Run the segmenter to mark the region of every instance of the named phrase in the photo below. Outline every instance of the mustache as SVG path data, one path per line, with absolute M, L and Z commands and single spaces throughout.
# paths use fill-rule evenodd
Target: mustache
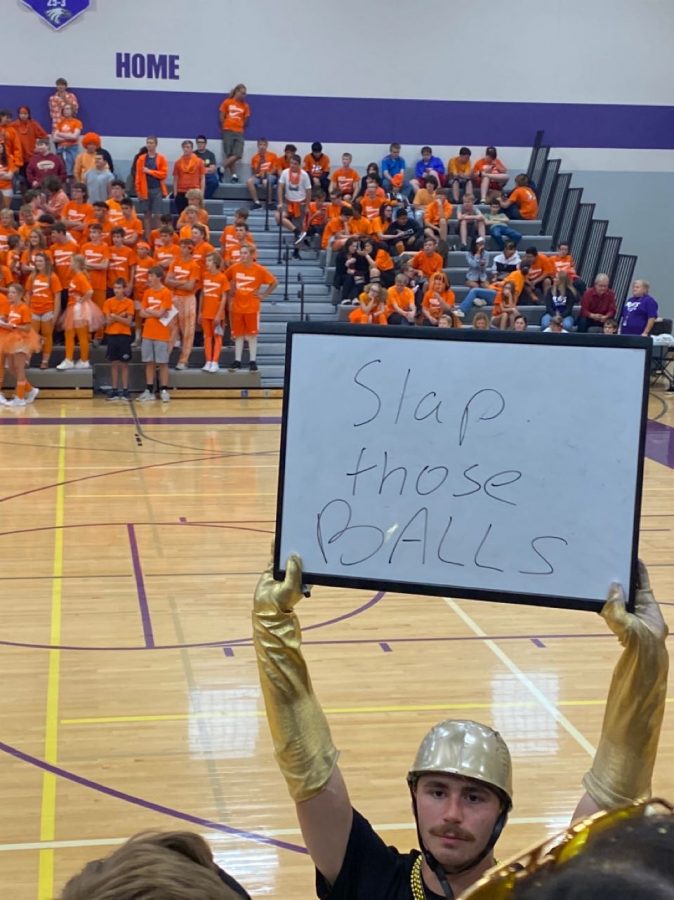
M 451 827 L 441 827 L 431 828 L 430 832 L 433 836 L 442 837 L 452 837 L 469 842 L 475 842 L 475 837 L 469 832 L 456 826 Z

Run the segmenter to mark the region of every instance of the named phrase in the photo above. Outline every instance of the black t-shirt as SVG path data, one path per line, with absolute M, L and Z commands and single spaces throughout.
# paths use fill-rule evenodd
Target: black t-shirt
M 364 817 L 354 810 L 353 821 L 343 864 L 335 883 L 331 888 L 320 873 L 316 871 L 316 891 L 319 900 L 414 900 L 411 885 L 411 870 L 420 852 L 400 853 L 396 848 L 387 846 Z M 439 895 L 427 890 L 425 895 L 429 900 L 445 900 Z
M 195 155 L 201 159 L 206 167 L 217 164 L 217 161 L 215 155 L 210 149 L 204 149 L 195 151 Z

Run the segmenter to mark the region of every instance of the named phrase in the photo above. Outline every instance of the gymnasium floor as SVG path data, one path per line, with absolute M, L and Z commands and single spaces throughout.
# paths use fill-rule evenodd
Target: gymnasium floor
M 0 896 L 21 900 L 51 900 L 70 874 L 139 830 L 189 828 L 207 835 L 223 865 L 255 895 L 300 900 L 313 896 L 311 866 L 303 851 L 290 800 L 273 761 L 249 638 L 250 596 L 267 557 L 274 519 L 280 400 L 173 401 L 168 408 L 139 408 L 140 421 L 129 404 L 44 400 L 29 408 L 20 425 L 13 410 L 0 414 L 0 678 Z M 322 588 L 301 606 L 306 652 L 316 688 L 328 714 L 354 804 L 401 850 L 416 845 L 404 778 L 420 738 L 433 723 L 449 716 L 479 718 L 502 730 L 514 756 L 516 808 L 498 848 L 501 858 L 564 826 L 582 791 L 580 783 L 597 740 L 617 643 L 597 615 L 433 598 L 415 598 Z M 674 395 L 653 394 L 645 478 L 641 549 L 666 616 L 674 625 Z M 668 707 L 654 791 L 674 799 L 674 720 Z

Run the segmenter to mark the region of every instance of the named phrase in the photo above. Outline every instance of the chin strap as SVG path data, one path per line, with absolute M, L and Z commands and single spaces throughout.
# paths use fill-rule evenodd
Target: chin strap
M 455 895 L 448 881 L 447 875 L 459 875 L 482 862 L 493 849 L 503 830 L 507 821 L 508 813 L 508 806 L 504 802 L 489 839 L 481 852 L 460 866 L 445 868 L 424 845 L 419 826 L 416 797 L 414 786 L 410 785 L 413 811 L 420 850 L 427 863 L 438 879 L 445 897 L 449 900 L 454 900 Z

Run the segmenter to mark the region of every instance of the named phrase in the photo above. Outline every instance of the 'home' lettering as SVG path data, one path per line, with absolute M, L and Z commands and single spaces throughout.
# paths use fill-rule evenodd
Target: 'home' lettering
M 122 52 L 116 52 L 116 78 L 126 78 L 164 80 L 179 80 L 180 59 L 179 55 L 159 54 L 149 54 Z

